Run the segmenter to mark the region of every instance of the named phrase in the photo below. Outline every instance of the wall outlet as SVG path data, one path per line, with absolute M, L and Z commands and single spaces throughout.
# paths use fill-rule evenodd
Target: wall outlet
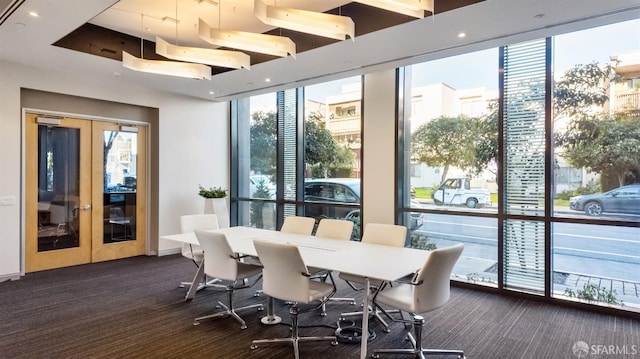
M 4 196 L 0 197 L 0 206 L 12 206 L 16 204 L 14 196 Z

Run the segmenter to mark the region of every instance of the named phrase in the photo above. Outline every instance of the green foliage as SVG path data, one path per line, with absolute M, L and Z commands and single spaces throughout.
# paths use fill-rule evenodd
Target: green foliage
M 592 179 L 584 186 L 580 186 L 574 190 L 570 190 L 566 191 L 556 194 L 555 199 L 564 200 L 568 200 L 572 197 L 583 195 L 596 193 L 600 192 L 600 186 L 598 182 Z
M 600 302 L 615 305 L 623 305 L 622 301 L 617 299 L 615 290 L 608 290 L 603 287 L 598 287 L 593 284 L 583 285 L 583 289 L 578 290 L 566 289 L 564 293 L 567 297 L 574 298 L 585 300 L 589 302 Z
M 584 116 L 572 120 L 563 134 L 557 136 L 556 143 L 564 148 L 563 156 L 571 166 L 578 168 L 585 168 L 592 172 L 610 174 L 618 179 L 619 186 L 624 185 L 626 176 L 633 170 L 640 167 L 640 121 L 619 113 L 613 115 L 603 114 L 596 116 Z
M 275 112 L 268 112 L 258 111 L 253 113 L 252 117 L 250 133 L 250 146 L 251 170 L 260 173 L 275 173 L 276 165 L 277 133 L 277 116 Z
M 433 192 L 433 188 L 420 187 L 416 187 L 418 188 L 415 188 L 416 198 L 423 198 L 430 199 Z
M 430 242 L 427 236 L 423 234 L 416 232 L 412 232 L 410 236 L 410 247 L 413 248 L 431 251 L 437 249 L 437 247 L 434 243 Z
M 322 118 L 316 112 L 308 117 L 310 118 L 305 123 L 304 133 L 305 141 L 305 160 L 307 163 L 314 164 L 322 163 L 327 166 L 333 161 L 333 157 L 337 150 L 337 145 L 330 131 L 320 124 Z
M 197 186 L 199 186 L 199 190 L 198 195 L 199 195 L 205 198 L 225 198 L 227 195 L 227 190 L 222 188 L 223 187 L 214 187 L 208 188 L 208 189 L 200 185 Z
M 599 107 L 604 105 L 608 99 L 609 88 L 609 84 L 614 72 L 610 64 L 601 65 L 595 62 L 590 64 L 579 64 L 568 70 L 562 75 L 562 80 L 557 83 L 555 87 L 554 97 L 555 103 L 554 109 L 556 116 L 561 115 L 573 116 L 590 113 L 595 105 Z
M 263 215 L 263 210 L 266 202 L 260 201 L 251 201 L 250 213 L 251 223 L 254 227 L 259 228 L 264 228 Z M 256 190 L 252 196 L 254 198 L 269 198 L 270 194 L 268 189 L 263 179 L 256 184 Z
M 447 178 L 449 168 L 453 166 L 460 168 L 470 168 L 474 161 L 474 120 L 465 116 L 455 117 L 442 116 L 420 126 L 412 133 L 411 146 L 412 158 L 429 166 L 434 167 L 443 167 L 441 183 Z
M 351 216 L 346 219 L 350 221 L 354 222 L 353 229 L 350 240 L 355 241 L 361 241 L 361 220 L 359 216 Z
M 310 165 L 312 176 L 316 178 L 333 177 L 350 177 L 352 171 L 355 154 L 348 147 L 339 145 L 332 136 L 331 132 L 322 125 L 323 121 L 321 114 L 313 112 L 305 122 L 304 134 L 305 144 L 305 162 Z M 253 114 L 250 132 L 250 144 L 251 170 L 257 173 L 274 174 L 276 169 L 277 129 L 277 112 L 268 112 L 258 111 Z
M 492 162 L 496 161 L 498 153 L 498 123 L 499 119 L 498 114 L 498 100 L 496 99 L 491 101 L 488 107 L 488 114 L 475 121 L 475 137 L 474 142 L 475 146 L 474 151 L 475 156 L 468 171 L 473 175 L 478 175 L 488 168 L 488 164 Z

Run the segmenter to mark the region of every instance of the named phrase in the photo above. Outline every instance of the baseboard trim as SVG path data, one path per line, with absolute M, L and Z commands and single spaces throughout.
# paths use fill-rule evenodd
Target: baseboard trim
M 0 275 L 0 282 L 11 281 L 15 280 L 19 280 L 21 277 L 20 273 L 14 273 L 10 274 Z
M 158 256 L 163 256 L 177 254 L 181 253 L 181 248 L 170 248 L 172 249 L 168 249 L 162 250 L 158 252 Z

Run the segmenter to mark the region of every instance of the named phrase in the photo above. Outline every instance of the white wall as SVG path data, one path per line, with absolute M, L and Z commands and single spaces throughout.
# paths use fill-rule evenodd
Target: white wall
M 396 130 L 395 93 L 396 86 L 395 69 L 365 75 L 364 82 L 363 103 L 364 107 L 363 112 L 364 125 L 363 132 L 363 177 L 367 181 L 363 181 L 362 198 L 363 213 L 362 224 L 373 222 L 395 224 L 394 216 L 396 191 L 395 190 L 395 140 L 397 135 Z
M 102 78 L 78 77 L 74 74 L 46 71 L 13 63 L 0 61 L 0 184 L 0 197 L 15 198 L 15 205 L 0 206 L 0 280 L 18 278 L 23 271 L 22 256 L 23 237 L 22 208 L 22 143 L 23 139 L 20 100 L 20 88 L 26 88 L 158 108 L 159 112 L 160 173 L 159 184 L 159 220 L 158 231 L 160 235 L 177 232 L 178 226 L 177 219 L 180 214 L 201 210 L 201 203 L 196 194 L 198 182 L 204 185 L 228 186 L 228 112 L 226 103 L 216 103 L 179 96 L 121 83 L 117 77 L 107 81 Z M 166 252 L 179 245 L 160 243 L 160 252 Z M 158 238 L 149 238 L 151 242 Z
M 160 165 L 159 172 L 161 197 L 159 219 L 159 235 L 179 233 L 179 215 L 187 214 L 204 213 L 204 199 L 197 195 L 199 183 L 205 187 L 218 187 L 229 188 L 228 119 L 228 103 L 217 103 L 213 105 L 207 102 L 183 100 L 173 102 L 161 108 L 161 115 L 175 120 L 161 122 L 160 142 Z M 159 255 L 172 253 L 177 244 L 170 241 L 159 240 Z

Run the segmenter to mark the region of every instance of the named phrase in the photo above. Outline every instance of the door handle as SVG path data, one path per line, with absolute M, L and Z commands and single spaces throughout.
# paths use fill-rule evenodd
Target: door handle
M 91 205 L 89 204 L 85 205 L 84 205 L 79 208 L 84 211 L 88 211 L 91 210 Z

